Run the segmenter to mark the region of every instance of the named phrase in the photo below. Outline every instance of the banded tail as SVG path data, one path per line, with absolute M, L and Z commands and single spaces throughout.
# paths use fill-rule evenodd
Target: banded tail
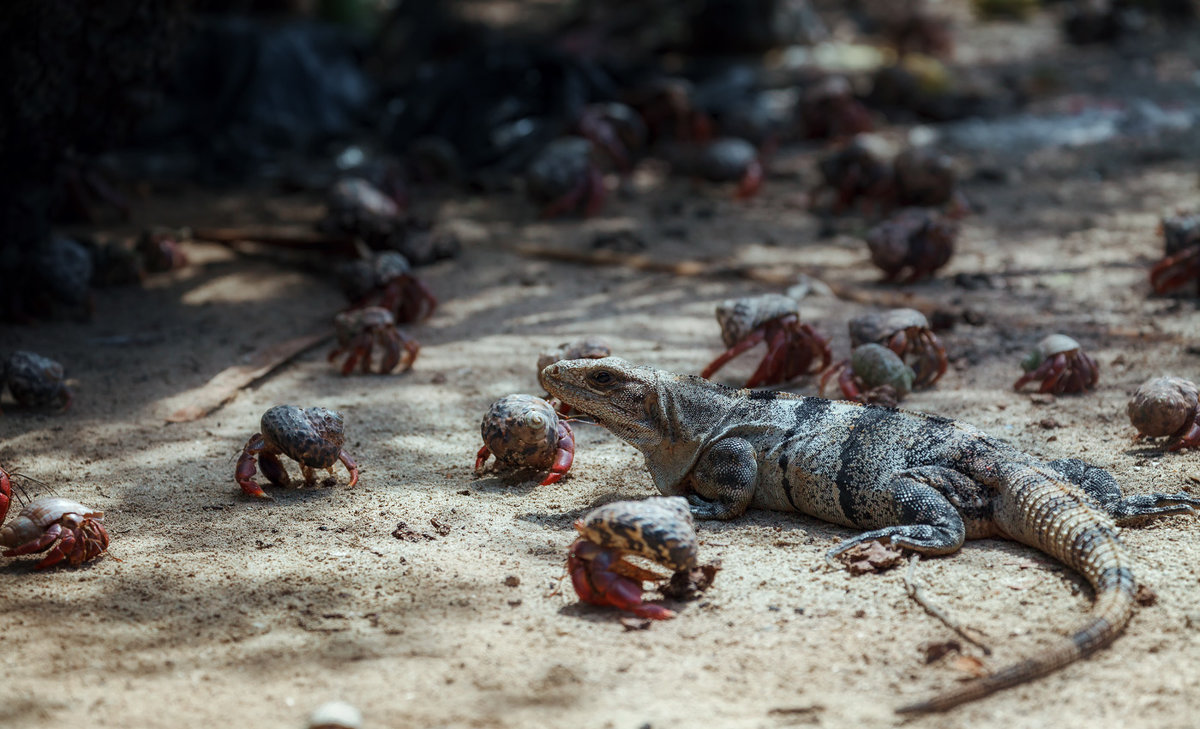
M 1010 538 L 1046 552 L 1082 574 L 1094 588 L 1095 597 L 1090 618 L 1056 646 L 956 689 L 939 694 L 927 700 L 899 708 L 897 713 L 921 713 L 942 711 L 1053 672 L 1112 643 L 1124 629 L 1134 610 L 1136 582 L 1113 519 L 1092 502 L 1080 488 L 1045 466 L 1016 463 L 999 465 L 1000 494 L 994 518 L 998 528 Z

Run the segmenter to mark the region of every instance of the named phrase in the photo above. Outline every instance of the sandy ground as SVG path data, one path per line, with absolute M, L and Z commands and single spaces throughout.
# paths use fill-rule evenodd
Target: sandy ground
M 103 511 L 113 539 L 109 556 L 83 568 L 33 572 L 30 560 L 6 560 L 0 567 L 5 640 L 0 727 L 40 727 L 65 723 L 136 727 L 221 726 L 300 727 L 312 707 L 339 698 L 361 707 L 368 727 L 668 727 L 897 726 L 893 708 L 968 678 L 956 653 L 926 665 L 924 647 L 954 636 L 906 596 L 902 570 L 857 577 L 824 567 L 823 553 L 850 532 L 795 514 L 753 512 L 731 523 L 700 525 L 702 557 L 725 565 L 712 589 L 670 621 L 627 632 L 613 610 L 579 606 L 570 593 L 546 596 L 561 575 L 573 519 L 602 502 L 654 494 L 640 455 L 601 429 L 581 424 L 572 474 L 553 487 L 471 473 L 482 414 L 494 399 L 513 392 L 537 393 L 534 366 L 538 351 L 583 334 L 603 334 L 627 360 L 696 373 L 720 350 L 713 304 L 724 298 L 781 289 L 736 277 L 688 278 L 616 268 L 588 268 L 517 256 L 517 243 L 586 250 L 600 231 L 636 230 L 655 260 L 727 258 L 808 273 L 857 295 L 859 302 L 815 293 L 801 302 L 805 318 L 833 337 L 835 356 L 848 352 L 847 320 L 899 293 L 880 284 L 853 229 L 826 239 L 804 205 L 816 148 L 782 152 L 774 179 L 758 200 L 736 204 L 727 189 L 645 179 L 641 195 L 613 202 L 595 221 L 542 222 L 518 197 L 460 198 L 442 203 L 439 217 L 464 235 L 464 256 L 421 270 L 443 303 L 432 321 L 413 330 L 424 346 L 414 371 L 405 375 L 341 377 L 313 350 L 205 419 L 168 426 L 163 417 L 180 396 L 264 345 L 324 329 L 343 302 L 331 282 L 300 268 L 201 245 L 190 249 L 197 265 L 134 288 L 101 291 L 94 321 L 4 329 L 5 349 L 29 348 L 65 362 L 79 394 L 69 414 L 39 414 L 4 405 L 0 464 Z M 942 335 L 955 366 L 935 389 L 912 395 L 905 407 L 964 419 L 1046 458 L 1079 456 L 1111 469 L 1128 492 L 1200 490 L 1200 456 L 1135 444 L 1123 407 L 1142 380 L 1164 372 L 1199 379 L 1197 299 L 1149 297 L 1145 270 L 1159 255 L 1158 216 L 1196 205 L 1198 145 L 1176 137 L 1165 155 L 1123 144 L 1000 160 L 1004 183 L 971 176 L 979 162 L 962 156 L 969 196 L 985 209 L 965 222 L 957 255 L 937 279 L 902 289 L 917 300 L 975 316 Z M 1200 712 L 1200 550 L 1196 517 L 1169 517 L 1125 532 L 1141 580 L 1159 595 L 1111 648 L 1056 674 L 940 716 L 912 719 L 912 726 L 1186 727 Z M 984 635 L 995 651 L 962 650 L 994 669 L 1050 644 L 1088 611 L 1091 592 L 1080 578 L 1038 552 L 1004 541 L 981 540 L 917 570 L 932 599 Z M 363 467 L 361 483 L 290 491 L 275 489 L 273 502 L 251 501 L 233 483 L 234 460 L 266 409 L 278 403 L 332 407 L 346 414 L 349 450 Z M 243 191 L 150 199 L 139 211 L 139 223 L 210 225 L 312 218 L 312 199 Z M 1096 393 L 1047 401 L 1010 390 L 1025 350 L 1054 330 L 1075 336 L 1101 363 Z M 1080 68 L 1101 58 L 1135 76 L 1137 65 L 1090 50 L 1076 57 Z M 750 354 L 719 375 L 731 385 L 754 367 Z M 989 275 L 990 287 L 955 286 L 958 273 Z M 392 536 L 400 522 L 429 537 L 407 542 Z M 791 390 L 811 395 L 814 383 L 802 380 Z

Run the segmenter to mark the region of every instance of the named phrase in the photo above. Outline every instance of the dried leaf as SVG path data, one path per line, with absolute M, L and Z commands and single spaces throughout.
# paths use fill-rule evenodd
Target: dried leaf
M 233 399 L 239 391 L 253 384 L 301 354 L 330 340 L 334 336 L 330 333 L 322 333 L 295 338 L 268 346 L 249 357 L 245 363 L 229 367 L 217 374 L 204 385 L 170 398 L 163 407 L 170 413 L 166 417 L 167 422 L 187 422 L 199 419 L 215 411 Z
M 670 582 L 661 588 L 663 595 L 669 598 L 679 600 L 694 600 L 710 587 L 715 578 L 716 573 L 721 569 L 720 559 L 688 570 L 678 571 L 670 578 Z
M 974 656 L 968 655 L 959 655 L 950 664 L 954 669 L 969 675 L 962 680 L 969 678 L 981 678 L 990 674 L 982 660 Z
M 397 525 L 391 535 L 395 538 L 404 541 L 413 542 L 432 541 L 436 538 L 429 534 L 417 532 L 409 527 L 406 523 L 401 521 Z
M 903 552 L 901 548 L 890 545 L 885 545 L 876 539 L 868 543 L 856 545 L 840 555 L 841 559 L 847 563 L 849 572 L 854 575 L 875 572 L 881 572 L 897 565 L 903 560 Z

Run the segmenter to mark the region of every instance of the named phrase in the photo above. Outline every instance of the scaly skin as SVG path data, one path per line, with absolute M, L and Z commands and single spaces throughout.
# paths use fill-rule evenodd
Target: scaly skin
M 559 362 L 544 369 L 539 379 L 549 392 L 590 416 L 643 453 L 657 488 L 665 495 L 685 495 L 698 519 L 732 519 L 750 507 L 801 512 L 840 525 L 866 530 L 834 547 L 827 555 L 829 559 L 860 543 L 881 539 L 928 556 L 956 552 L 967 538 L 1006 537 L 1037 548 L 1082 574 L 1095 589 L 1092 616 L 1055 647 L 956 689 L 899 709 L 903 713 L 942 711 L 1051 672 L 1108 645 L 1121 633 L 1133 611 L 1136 580 L 1124 546 L 1118 539 L 1117 522 L 1164 514 L 1193 513 L 1200 500 L 1187 494 L 1152 494 L 1122 498 L 1116 481 L 1104 471 L 1072 458 L 1045 463 L 967 424 L 942 417 L 767 391 L 733 390 L 694 376 L 678 375 L 610 358 Z

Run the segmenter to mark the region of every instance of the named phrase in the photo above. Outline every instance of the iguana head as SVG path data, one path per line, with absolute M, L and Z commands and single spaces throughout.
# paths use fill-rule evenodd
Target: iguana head
M 543 369 L 539 376 L 540 383 L 548 392 L 574 408 L 588 414 L 619 437 L 637 447 L 647 446 L 660 441 L 663 436 L 659 426 L 658 381 L 663 373 L 652 368 L 634 365 L 619 358 L 608 357 L 599 359 L 564 360 L 552 364 Z
M 539 377 L 542 386 L 551 394 L 573 407 L 595 418 L 597 422 L 642 452 L 658 489 L 665 495 L 684 493 L 685 477 L 708 442 L 712 432 L 718 429 L 728 397 L 733 391 L 693 375 L 682 375 L 633 364 L 615 357 L 559 361 L 544 368 Z

